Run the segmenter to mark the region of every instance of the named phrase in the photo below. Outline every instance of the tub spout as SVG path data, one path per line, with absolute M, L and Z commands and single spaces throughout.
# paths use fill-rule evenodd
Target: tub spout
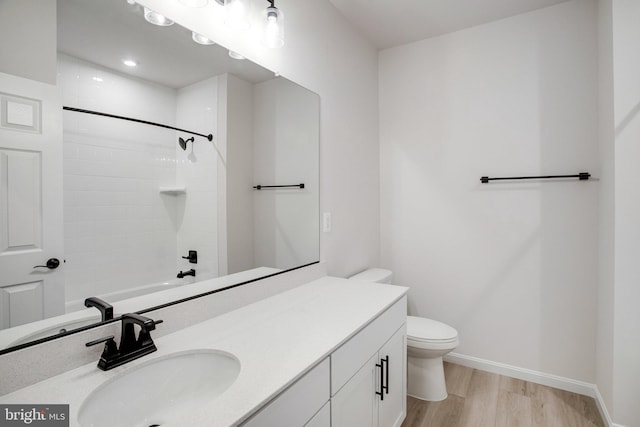
M 191 270 L 185 271 L 186 272 L 181 271 L 177 274 L 177 278 L 183 278 L 186 276 L 196 276 L 196 271 L 193 269 L 189 269 Z

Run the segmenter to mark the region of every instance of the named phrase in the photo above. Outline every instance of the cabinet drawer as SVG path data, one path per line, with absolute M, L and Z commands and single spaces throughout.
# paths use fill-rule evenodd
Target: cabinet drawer
M 282 427 L 283 420 L 287 420 L 285 424 L 292 427 L 303 426 L 329 401 L 329 381 L 330 369 L 329 358 L 327 358 L 306 374 L 264 407 L 242 426 L 249 427 Z
M 344 385 L 385 343 L 403 324 L 406 320 L 406 296 L 404 296 L 334 352 L 331 356 L 331 396 L 335 395 Z

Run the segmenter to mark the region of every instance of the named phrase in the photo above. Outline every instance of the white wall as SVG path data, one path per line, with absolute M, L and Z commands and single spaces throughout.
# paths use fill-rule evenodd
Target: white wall
M 410 286 L 409 313 L 443 320 L 458 329 L 461 342 L 457 353 L 594 383 L 597 278 L 598 182 L 547 182 L 479 184 L 481 175 L 510 176 L 588 172 L 600 177 L 597 137 L 597 42 L 595 1 L 574 0 L 560 5 L 380 52 L 380 103 L 382 264 L 395 272 L 395 283 Z
M 319 184 L 319 124 L 319 104 L 317 95 L 285 79 L 277 78 L 254 85 L 254 126 L 254 148 L 253 157 L 254 183 L 264 185 L 292 185 L 304 183 L 305 189 L 278 189 L 253 191 L 254 211 L 254 232 L 255 236 L 254 255 L 256 266 L 268 266 L 280 268 L 291 268 L 318 260 L 319 214 L 318 210 Z
M 213 141 L 209 141 L 205 138 L 176 131 L 176 136 L 172 141 L 176 151 L 177 169 L 176 182 L 177 186 L 186 188 L 186 196 L 162 196 L 167 205 L 172 203 L 176 205 L 176 217 L 178 270 L 186 271 L 192 268 L 196 270 L 197 278 L 217 277 L 219 272 L 218 259 L 218 188 L 217 181 L 219 161 L 218 148 L 218 77 L 213 77 L 177 90 L 176 117 L 176 127 L 194 131 L 205 135 L 213 134 Z M 198 254 L 198 264 L 192 264 L 180 257 L 187 256 L 189 250 L 196 250 Z M 184 139 L 194 136 L 194 142 L 189 142 L 185 151 L 177 144 L 178 136 Z
M 64 167 L 65 275 L 67 303 L 93 295 L 100 295 L 142 285 L 161 282 L 176 275 L 176 197 L 159 195 L 159 187 L 176 185 L 176 141 L 175 132 L 140 124 L 74 112 L 64 111 Z M 115 114 L 163 123 L 175 123 L 176 92 L 172 89 L 122 75 L 93 64 L 61 54 L 58 69 L 58 84 L 63 94 L 63 105 Z
M 630 427 L 640 425 L 640 408 L 638 401 L 640 394 L 640 344 L 640 311 L 637 306 L 640 298 L 640 197 L 638 173 L 640 154 L 640 58 L 638 51 L 640 44 L 640 3 L 636 0 L 614 0 L 612 12 L 613 24 L 613 65 L 615 153 L 615 267 L 613 353 L 613 412 L 616 422 Z
M 225 140 L 226 146 L 226 155 L 223 159 L 224 165 L 226 199 L 227 261 L 226 259 L 227 273 L 234 273 L 256 267 L 253 248 L 255 240 L 253 218 L 253 151 L 254 147 L 253 132 L 253 85 L 230 74 L 226 74 L 220 78 L 226 94 L 220 101 L 224 103 L 226 134 Z
M 0 1 L 0 25 L 4 36 L 0 38 L 0 72 L 7 73 L 30 79 L 52 84 L 56 83 L 56 52 L 57 48 L 56 19 L 57 10 L 55 1 L 45 0 L 35 0 L 31 1 Z M 17 50 L 15 44 L 19 39 L 21 48 Z
M 279 0 L 278 5 L 286 14 L 285 46 L 279 50 L 270 50 L 261 46 L 255 27 L 247 33 L 234 33 L 224 26 L 222 12 L 216 3 L 204 9 L 188 9 L 173 0 L 141 0 L 140 3 L 150 7 L 242 54 L 250 59 L 319 94 L 321 99 L 320 151 L 321 163 L 320 177 L 321 211 L 330 211 L 333 215 L 333 230 L 321 236 L 321 259 L 327 261 L 329 274 L 345 276 L 379 263 L 379 192 L 377 108 L 377 52 L 363 37 L 356 32 L 327 0 L 313 1 Z M 259 13 L 266 6 L 264 1 L 253 0 L 254 10 Z
M 599 126 L 598 137 L 600 145 L 601 178 L 600 189 L 599 232 L 599 278 L 597 298 L 598 303 L 597 322 L 596 383 L 600 393 L 609 411 L 613 410 L 613 358 L 614 342 L 613 338 L 614 294 L 614 259 L 615 255 L 614 240 L 614 206 L 615 183 L 614 176 L 614 129 L 613 94 L 613 59 L 612 0 L 599 0 L 598 5 L 598 41 L 599 61 L 598 65 L 599 81 Z

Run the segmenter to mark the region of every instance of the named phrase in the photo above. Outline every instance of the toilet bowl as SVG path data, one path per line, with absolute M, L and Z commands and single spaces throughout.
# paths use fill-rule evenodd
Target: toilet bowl
M 441 322 L 425 318 L 413 316 L 407 316 L 407 393 L 412 397 L 428 401 L 438 401 L 446 399 L 448 395 L 445 382 L 443 363 L 443 356 L 456 348 L 459 343 L 457 331 L 452 327 Z M 390 270 L 375 268 L 361 272 L 349 278 L 353 280 L 391 284 L 392 274 Z

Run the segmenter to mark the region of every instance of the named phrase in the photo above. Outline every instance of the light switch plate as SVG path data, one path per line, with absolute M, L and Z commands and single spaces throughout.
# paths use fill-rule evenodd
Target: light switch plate
M 324 212 L 323 215 L 322 228 L 324 233 L 327 233 L 331 231 L 332 227 L 332 220 L 331 213 L 329 212 Z

